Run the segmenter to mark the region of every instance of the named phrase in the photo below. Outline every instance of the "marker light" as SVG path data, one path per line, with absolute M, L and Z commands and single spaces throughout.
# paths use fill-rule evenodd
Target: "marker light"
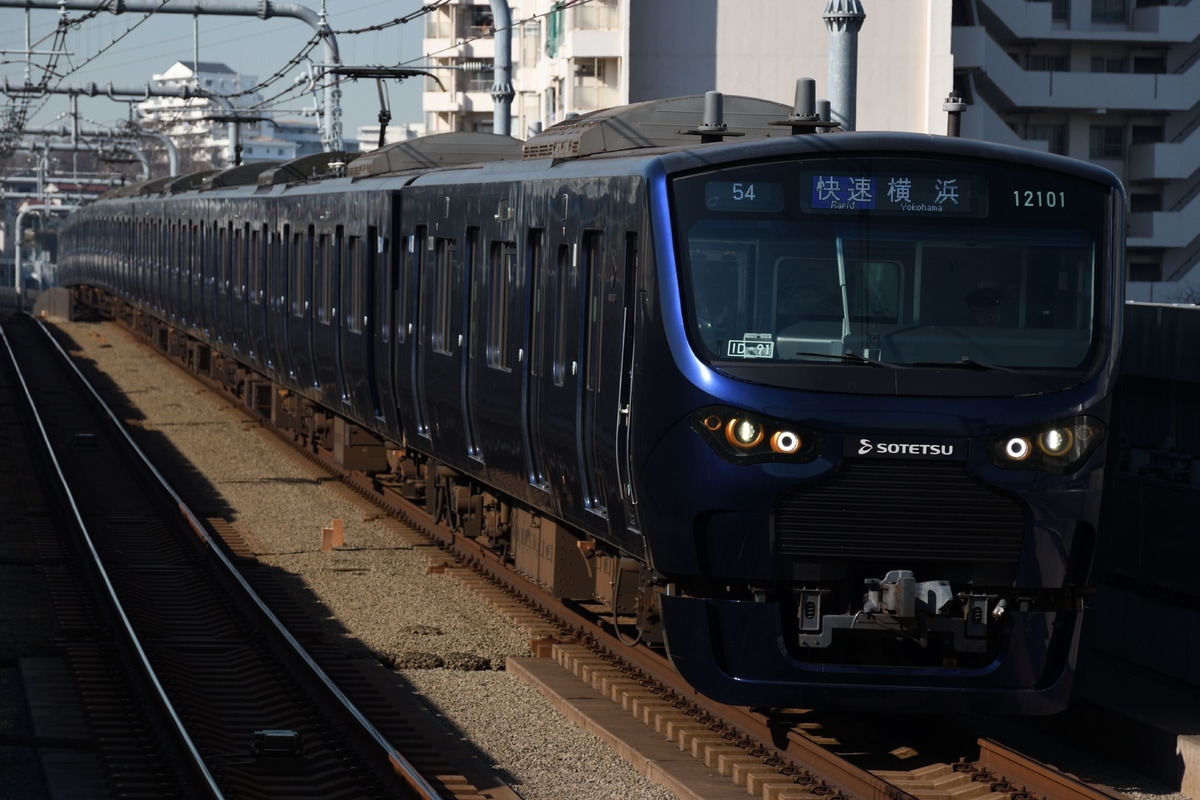
M 1091 417 L 1077 417 L 997 437 L 990 440 L 990 450 L 994 464 L 1001 467 L 1019 469 L 1038 469 L 1058 474 L 1064 474 L 1077 470 L 1096 449 L 1105 437 L 1106 428 L 1103 422 Z
M 802 447 L 802 439 L 793 431 L 779 431 L 772 435 L 770 444 L 773 451 L 778 453 L 787 454 L 791 454 L 796 452 Z
M 1023 437 L 1014 437 L 1005 444 L 1005 453 L 1012 461 L 1022 461 L 1026 459 L 1032 450 L 1029 440 Z
M 738 463 L 753 463 L 763 461 L 778 461 L 805 462 L 813 460 L 820 451 L 821 439 L 815 432 L 786 422 L 726 407 L 708 407 L 695 412 L 692 417 L 693 426 L 718 453 Z

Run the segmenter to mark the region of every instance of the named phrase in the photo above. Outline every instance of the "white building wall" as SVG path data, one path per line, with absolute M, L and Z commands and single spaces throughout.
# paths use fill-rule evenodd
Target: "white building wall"
M 713 91 L 767 98 L 792 105 L 797 78 L 810 77 L 816 80 L 818 98 L 828 98 L 828 59 L 830 36 L 822 16 L 828 0 L 632 0 L 631 13 L 629 100 L 634 101 Z M 953 58 L 950 51 L 951 4 L 945 0 L 865 0 L 866 19 L 858 36 L 858 77 L 857 128 L 945 133 L 947 119 L 941 107 L 953 85 Z

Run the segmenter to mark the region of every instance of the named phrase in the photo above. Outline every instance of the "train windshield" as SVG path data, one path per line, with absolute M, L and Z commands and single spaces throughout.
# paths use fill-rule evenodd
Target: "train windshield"
M 676 178 L 672 192 L 683 302 L 694 350 L 709 363 L 746 366 L 781 362 L 862 365 L 869 361 L 912 368 L 967 365 L 1008 370 L 1083 370 L 1090 360 L 1104 291 L 1097 267 L 1105 234 L 1105 188 L 1078 179 L 1019 167 L 940 159 L 857 157 L 745 165 Z

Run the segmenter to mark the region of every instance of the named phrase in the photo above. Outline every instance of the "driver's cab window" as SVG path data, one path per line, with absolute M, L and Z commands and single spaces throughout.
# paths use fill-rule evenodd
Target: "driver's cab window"
M 807 322 L 840 322 L 843 317 L 843 306 L 837 264 L 834 260 L 785 257 L 777 260 L 775 265 L 777 294 L 776 318 L 777 328 L 781 332 L 798 323 Z

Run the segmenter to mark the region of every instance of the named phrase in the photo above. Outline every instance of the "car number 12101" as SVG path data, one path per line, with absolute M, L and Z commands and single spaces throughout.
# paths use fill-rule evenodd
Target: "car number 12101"
M 1019 190 L 1013 190 L 1014 202 L 1017 207 L 1040 208 L 1065 208 L 1065 191 Z

